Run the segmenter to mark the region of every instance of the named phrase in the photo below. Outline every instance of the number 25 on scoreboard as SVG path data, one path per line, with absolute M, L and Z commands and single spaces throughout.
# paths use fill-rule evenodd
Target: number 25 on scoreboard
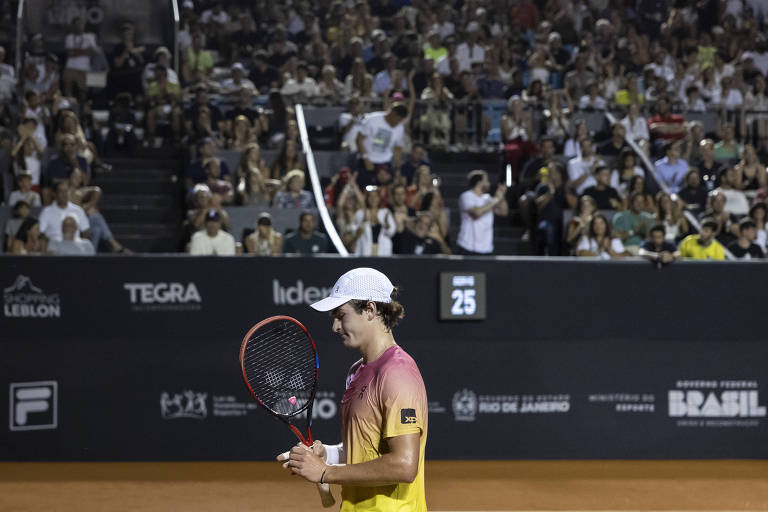
M 485 273 L 461 273 L 445 272 L 440 274 L 440 320 L 480 320 L 486 318 L 486 278 Z
M 451 314 L 457 316 L 470 316 L 475 314 L 477 310 L 477 305 L 475 297 L 476 289 L 454 289 L 451 293 L 451 298 L 454 302 L 451 308 Z

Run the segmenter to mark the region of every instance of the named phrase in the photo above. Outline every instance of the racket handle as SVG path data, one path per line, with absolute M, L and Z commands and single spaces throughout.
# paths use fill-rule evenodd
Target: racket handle
M 325 483 L 322 484 L 318 483 L 317 488 L 321 498 L 322 504 L 324 508 L 328 508 L 334 506 L 335 502 L 333 495 L 330 490 L 329 484 Z

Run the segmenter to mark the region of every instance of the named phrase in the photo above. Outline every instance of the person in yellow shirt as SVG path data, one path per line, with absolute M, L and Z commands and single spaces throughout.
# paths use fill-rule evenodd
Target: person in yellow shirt
M 441 38 L 439 32 L 432 30 L 427 37 L 428 42 L 424 44 L 424 59 L 432 59 L 436 67 L 440 61 L 448 56 L 448 52 L 445 46 L 442 45 Z
M 689 235 L 680 244 L 679 250 L 682 257 L 698 260 L 725 260 L 725 255 L 723 246 L 713 237 L 718 228 L 717 222 L 714 219 L 706 218 L 702 221 L 700 233 L 696 235 Z
M 162 119 L 171 121 L 172 132 L 174 136 L 180 135 L 181 127 L 181 117 L 182 113 L 179 106 L 179 102 L 181 98 L 181 90 L 179 84 L 169 81 L 167 68 L 158 64 L 155 68 L 155 79 L 149 84 L 147 92 L 147 129 L 149 137 L 155 137 L 157 129 L 157 124 L 158 120 Z
M 636 103 L 641 106 L 644 102 L 643 94 L 639 92 L 637 78 L 634 73 L 628 73 L 623 87 L 616 92 L 615 97 L 615 103 L 618 105 L 626 106 L 632 103 Z
M 356 268 L 341 276 L 336 283 L 330 296 L 311 305 L 317 311 L 332 311 L 332 330 L 341 336 L 344 346 L 359 350 L 363 357 L 352 366 L 347 376 L 347 387 L 341 401 L 342 417 L 342 444 L 326 446 L 317 440 L 311 449 L 300 444 L 292 448 L 288 456 L 281 454 L 277 459 L 287 468 L 311 482 L 340 484 L 342 488 L 341 511 L 393 511 L 426 512 L 424 481 L 424 459 L 427 435 L 427 397 L 422 377 L 414 360 L 394 340 L 391 329 L 404 314 L 404 307 L 395 300 L 396 290 L 385 274 L 371 268 Z
M 182 70 L 182 77 L 186 83 L 202 81 L 210 77 L 213 70 L 214 64 L 211 52 L 203 48 L 203 34 L 200 32 L 195 32 L 192 36 L 192 43 L 183 55 Z

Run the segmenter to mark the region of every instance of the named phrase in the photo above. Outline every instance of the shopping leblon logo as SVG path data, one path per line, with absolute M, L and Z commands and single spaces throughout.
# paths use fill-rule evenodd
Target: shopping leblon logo
M 202 308 L 202 298 L 198 288 L 194 282 L 183 283 L 179 282 L 146 282 L 144 283 L 124 283 L 123 288 L 126 292 L 132 311 L 196 311 Z
M 14 283 L 3 290 L 3 315 L 7 318 L 61 318 L 61 300 L 58 293 L 46 293 L 40 288 L 34 285 L 30 277 L 23 275 L 18 275 Z
M 684 427 L 708 427 L 712 428 L 733 427 L 756 427 L 760 425 L 760 419 L 765 418 L 767 413 L 766 406 L 760 403 L 759 384 L 757 380 L 677 380 L 674 389 L 668 391 L 668 416 L 675 419 L 677 426 Z

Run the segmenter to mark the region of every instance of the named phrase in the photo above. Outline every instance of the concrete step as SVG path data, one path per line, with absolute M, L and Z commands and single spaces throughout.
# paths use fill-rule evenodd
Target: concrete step
M 173 199 L 166 195 L 162 194 L 151 194 L 144 193 L 140 194 L 109 194 L 109 206 L 117 208 L 133 208 L 137 206 L 153 208 L 168 207 L 174 207 L 175 203 Z
M 174 223 L 180 221 L 180 216 L 178 210 L 172 207 L 163 206 L 157 207 L 153 207 L 141 204 L 125 205 L 120 206 L 108 204 L 101 207 L 101 211 L 106 219 L 109 223 L 122 223 L 126 224 L 133 223 L 134 225 L 144 223 Z
M 100 186 L 104 192 L 104 197 L 101 202 L 108 203 L 110 195 L 114 194 L 127 195 L 164 195 L 170 197 L 174 197 L 180 193 L 179 183 L 169 180 L 157 180 L 153 179 L 145 180 L 128 179 L 115 176 L 107 179 L 100 179 L 95 181 L 94 184 Z
M 115 237 L 126 247 L 135 253 L 175 253 L 179 251 L 179 240 L 174 237 L 161 237 L 153 235 L 148 235 L 140 233 L 121 233 Z

